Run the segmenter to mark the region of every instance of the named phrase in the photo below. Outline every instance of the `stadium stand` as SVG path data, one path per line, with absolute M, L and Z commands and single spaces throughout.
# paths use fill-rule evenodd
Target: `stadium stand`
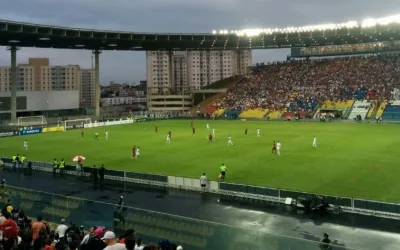
M 348 119 L 355 119 L 357 115 L 361 115 L 362 119 L 364 119 L 367 115 L 372 106 L 372 102 L 368 100 L 364 100 L 360 101 L 355 101 L 353 107 L 349 116 Z
M 250 109 L 246 110 L 241 113 L 240 112 L 239 118 L 262 118 L 268 113 L 268 109 Z
M 359 56 L 328 59 L 289 61 L 267 65 L 256 69 L 251 73 L 240 79 L 227 93 L 216 100 L 213 104 L 216 108 L 227 110 L 226 114 L 227 118 L 236 117 L 254 116 L 254 110 L 270 110 L 266 115 L 272 119 L 282 117 L 280 118 L 294 117 L 296 112 L 303 118 L 320 108 L 327 110 L 342 110 L 349 114 L 356 100 L 369 102 L 374 100 L 378 101 L 390 99 L 391 94 L 390 90 L 396 84 L 400 83 L 400 57 L 396 53 L 391 55 Z M 364 105 L 357 102 L 357 109 L 353 111 L 352 118 L 357 110 L 362 112 L 362 116 L 373 116 L 374 110 L 358 109 L 358 105 Z M 383 107 L 381 103 L 379 112 Z M 395 92 L 399 95 L 399 91 Z
M 382 119 L 387 120 L 400 119 L 400 100 L 392 100 L 394 101 L 385 102 L 383 106 L 382 104 L 381 106 L 377 113 L 377 117 L 382 117 Z

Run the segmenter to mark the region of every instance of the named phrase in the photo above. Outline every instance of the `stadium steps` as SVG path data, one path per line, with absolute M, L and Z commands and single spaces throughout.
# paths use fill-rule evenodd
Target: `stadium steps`
M 348 117 L 348 119 L 353 119 L 357 117 L 357 115 L 362 115 L 360 116 L 364 119 L 367 115 L 371 105 L 371 101 L 365 100 L 361 101 L 355 101 Z
M 202 113 L 206 113 L 208 108 L 211 106 L 213 106 L 213 104 L 217 99 L 222 97 L 226 93 L 219 93 L 215 95 L 208 98 L 199 104 L 195 107 L 193 107 L 190 111 L 192 115 L 194 115 L 199 111 Z
M 241 114 L 240 112 L 239 118 L 262 118 L 268 113 L 268 109 L 251 109 L 244 111 Z

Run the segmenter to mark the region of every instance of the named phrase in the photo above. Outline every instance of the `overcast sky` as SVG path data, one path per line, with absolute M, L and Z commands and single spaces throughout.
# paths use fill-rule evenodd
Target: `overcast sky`
M 167 32 L 210 32 L 214 29 L 271 28 L 283 28 L 289 26 L 301 26 L 311 24 L 338 23 L 352 20 L 359 21 L 371 17 L 382 17 L 396 14 L 400 14 L 400 7 L 399 0 L 256 0 L 109 0 L 3 0 L 0 5 L 0 18 L 10 20 L 71 27 L 118 30 L 124 31 Z M 144 80 L 146 76 L 145 54 L 141 52 L 102 52 L 100 59 L 100 76 L 101 84 L 106 84 L 110 81 L 135 81 Z M 28 57 L 49 57 L 52 65 L 78 64 L 85 68 L 91 68 L 91 55 L 90 51 L 58 50 L 48 50 L 29 48 L 23 48 L 18 54 L 18 63 L 25 63 Z M 259 50 L 253 52 L 253 63 L 264 61 L 284 60 L 289 51 L 285 50 Z M 10 61 L 9 53 L 4 47 L 0 47 L 0 65 L 9 65 Z

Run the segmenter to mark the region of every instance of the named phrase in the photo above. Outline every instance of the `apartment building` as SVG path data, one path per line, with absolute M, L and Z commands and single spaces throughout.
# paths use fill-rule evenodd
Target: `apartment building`
M 93 69 L 81 69 L 80 73 L 81 77 L 80 101 L 82 107 L 86 108 L 95 106 L 96 98 L 96 93 L 95 74 L 95 70 Z
M 247 74 L 248 66 L 252 66 L 252 55 L 251 50 L 242 50 L 228 51 L 223 50 L 221 51 L 178 51 L 174 52 L 158 51 L 146 51 L 147 67 L 147 87 L 154 95 L 172 88 L 177 91 L 188 90 L 197 90 L 222 79 L 235 75 Z
M 17 91 L 24 91 L 28 92 L 33 91 L 69 91 L 78 90 L 80 93 L 80 101 L 81 107 L 94 107 L 96 99 L 95 94 L 94 69 L 81 69 L 79 65 L 51 66 L 48 58 L 29 58 L 28 63 L 26 64 L 17 64 Z M 0 92 L 7 92 L 11 91 L 11 70 L 10 66 L 0 66 Z

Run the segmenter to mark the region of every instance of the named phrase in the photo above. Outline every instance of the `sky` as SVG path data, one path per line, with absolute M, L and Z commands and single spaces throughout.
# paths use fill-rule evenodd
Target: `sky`
M 331 23 L 340 23 L 354 20 L 361 21 L 366 18 L 376 18 L 400 14 L 400 0 L 250 0 L 112 0 L 69 0 L 65 1 L 51 0 L 4 0 L 0 5 L 0 19 L 79 28 L 100 29 L 140 32 L 177 32 L 204 33 L 224 29 L 233 30 L 249 28 L 280 28 Z M 133 81 L 138 82 L 146 79 L 145 52 L 102 52 L 100 59 L 100 83 L 106 85 L 110 81 Z M 30 48 L 22 48 L 17 55 L 17 63 L 25 63 L 29 57 L 48 57 L 52 65 L 78 64 L 84 68 L 91 68 L 91 52 L 79 50 L 53 50 Z M 258 50 L 253 52 L 253 63 L 285 60 L 290 50 Z M 10 55 L 5 47 L 0 47 L 0 65 L 10 65 Z

